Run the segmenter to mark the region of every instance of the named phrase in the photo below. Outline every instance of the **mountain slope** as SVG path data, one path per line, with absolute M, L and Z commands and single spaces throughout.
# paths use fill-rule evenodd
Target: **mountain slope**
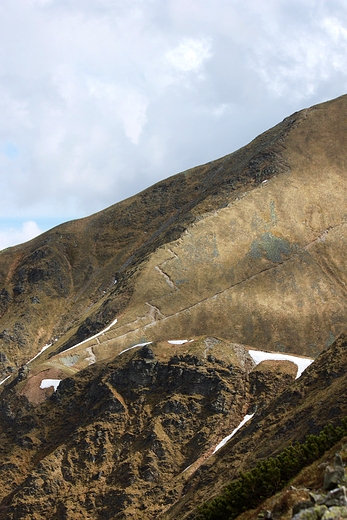
M 254 364 L 246 350 L 214 338 L 202 338 L 183 347 L 163 342 L 123 353 L 109 364 L 89 368 L 73 378 L 66 378 L 49 400 L 36 408 L 23 400 L 14 402 L 11 388 L 6 389 L 2 398 L 0 430 L 1 473 L 3 485 L 1 491 L 1 518 L 28 518 L 36 515 L 40 518 L 64 518 L 63 512 L 67 513 L 69 518 L 111 518 L 115 517 L 151 518 L 154 511 L 161 509 L 156 502 L 157 494 L 164 490 L 169 479 L 180 473 L 200 455 L 211 449 L 211 441 L 220 430 L 229 431 L 237 426 L 249 405 L 248 375 Z
M 223 487 L 241 472 L 252 468 L 260 460 L 276 455 L 285 447 L 297 441 L 302 442 L 308 434 L 318 434 L 327 423 L 338 425 L 347 414 L 347 335 L 343 333 L 326 352 L 321 353 L 314 363 L 307 368 L 300 378 L 293 383 L 265 407 L 257 412 L 251 420 L 220 450 L 203 465 L 185 482 L 177 480 L 174 484 L 176 493 L 179 493 L 180 501 L 159 517 L 167 519 L 183 519 L 194 518 L 196 506 L 221 493 Z
M 192 518 L 198 503 L 215 495 L 238 471 L 252 467 L 260 459 L 276 453 L 287 444 L 319 431 L 328 420 L 338 423 L 347 412 L 346 389 L 346 284 L 347 280 L 346 245 L 347 95 L 335 100 L 298 112 L 233 154 L 162 181 L 135 196 L 87 218 L 63 224 L 29 242 L 0 252 L 0 424 L 1 518 L 168 518 Z M 250 348 L 290 353 L 317 359 L 295 383 L 296 366 L 288 361 L 266 361 L 254 367 Z M 255 416 L 212 456 L 215 447 L 254 412 Z
M 131 198 L 88 218 L 64 224 L 25 244 L 0 252 L 0 346 L 3 375 L 7 366 L 18 366 L 32 357 L 47 343 L 57 340 L 54 351 L 63 350 L 99 331 L 115 318 L 119 318 L 113 335 L 122 346 L 140 341 L 161 339 L 174 334 L 217 334 L 245 344 L 316 355 L 343 331 L 346 316 L 345 297 L 346 264 L 341 245 L 345 240 L 345 228 L 346 101 L 344 97 L 295 114 L 233 154 L 167 179 Z

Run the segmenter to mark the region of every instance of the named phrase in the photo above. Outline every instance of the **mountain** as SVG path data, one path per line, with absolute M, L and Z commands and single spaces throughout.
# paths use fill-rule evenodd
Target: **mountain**
M 240 471 L 245 471 L 255 466 L 256 462 L 275 456 L 285 447 L 298 442 L 303 442 L 308 435 L 318 434 L 328 423 L 340 424 L 342 418 L 347 417 L 347 400 L 346 396 L 347 380 L 347 335 L 343 334 L 328 350 L 320 354 L 314 363 L 307 368 L 300 378 L 293 382 L 268 403 L 266 407 L 258 411 L 250 421 L 220 450 L 210 459 L 200 466 L 187 482 L 177 484 L 183 497 L 163 518 L 172 519 L 192 517 L 186 513 L 195 510 L 196 506 L 222 492 L 223 487 L 238 475 Z M 323 481 L 323 471 L 321 477 Z
M 243 148 L 227 156 L 163 180 L 139 194 L 87 218 L 65 223 L 26 243 L 0 252 L 0 424 L 1 518 L 105 519 L 110 518 L 194 518 L 197 505 L 219 493 L 229 480 L 292 443 L 319 432 L 329 420 L 338 425 L 347 413 L 344 395 L 346 366 L 346 245 L 347 95 L 293 114 Z M 296 380 L 297 365 L 317 358 Z M 257 365 L 255 351 L 278 353 L 263 355 Z M 235 432 L 246 417 L 248 422 Z

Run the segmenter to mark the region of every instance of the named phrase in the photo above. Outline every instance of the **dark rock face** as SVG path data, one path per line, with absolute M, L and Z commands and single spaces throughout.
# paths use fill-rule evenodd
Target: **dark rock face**
M 335 417 L 331 424 L 339 425 L 342 418 L 347 417 L 347 337 L 345 333 L 326 351 L 321 354 L 306 370 L 300 377 L 256 412 L 252 420 L 243 427 L 229 442 L 224 448 L 217 452 L 214 459 L 207 460 L 191 477 L 183 489 L 186 495 L 184 503 L 179 501 L 161 517 L 167 520 L 189 519 L 195 517 L 197 505 L 219 494 L 226 484 L 236 477 L 240 471 L 246 471 L 255 466 L 258 461 L 278 454 L 285 447 L 297 441 L 302 443 L 309 434 L 318 434 L 329 421 L 328 417 L 332 406 L 339 407 L 340 415 Z M 342 465 L 336 460 L 337 467 L 332 467 L 331 473 L 333 481 L 336 473 L 340 479 L 342 474 Z M 175 490 L 181 489 L 180 484 L 176 483 Z M 275 520 L 285 518 L 280 514 Z
M 17 411 L 13 410 L 6 428 L 4 418 L 10 413 L 3 408 L 2 431 L 3 460 L 0 470 L 7 484 L 3 492 L 2 518 L 12 519 L 27 518 L 58 518 L 64 509 L 66 518 L 118 518 L 152 518 L 158 508 L 155 497 L 166 487 L 168 479 L 177 477 L 218 441 L 215 433 L 234 429 L 238 425 L 249 405 L 248 373 L 254 365 L 246 352 L 219 341 L 218 345 L 230 350 L 229 360 L 222 359 L 215 353 L 213 363 L 205 358 L 204 352 L 210 340 L 201 340 L 188 345 L 186 354 L 177 354 L 179 347 L 161 344 L 155 344 L 122 354 L 90 380 L 92 368 L 80 373 L 79 377 L 64 379 L 48 402 L 36 408 L 29 406 L 27 412 L 22 408 L 20 420 L 14 421 Z M 12 454 L 24 462 L 19 470 L 3 461 Z M 166 496 L 167 505 L 175 499 L 176 493 Z M 11 402 L 12 397 L 9 393 L 2 403 Z M 20 425 L 20 435 L 15 433 Z M 23 464 L 28 457 L 31 462 Z
M 251 401 L 251 409 L 258 410 L 263 407 L 279 394 L 283 390 L 295 380 L 297 369 L 297 365 L 289 361 L 277 361 L 267 360 L 260 363 L 253 369 L 249 376 L 250 392 L 254 397 Z

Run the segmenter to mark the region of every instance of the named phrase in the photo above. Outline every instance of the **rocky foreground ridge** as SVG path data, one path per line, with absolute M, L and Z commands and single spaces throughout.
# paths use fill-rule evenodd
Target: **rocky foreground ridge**
M 228 481 L 289 445 L 321 430 L 328 421 L 338 425 L 347 413 L 346 386 L 346 245 L 347 95 L 295 114 L 233 154 L 162 181 L 135 196 L 87 218 L 63 224 L 29 242 L 0 252 L 0 469 L 1 475 L 0 518 L 105 519 L 193 519 L 198 505 L 219 493 Z M 268 360 L 256 365 L 250 353 L 254 349 L 317 358 L 297 380 L 297 366 L 292 361 Z M 219 443 L 239 426 L 246 415 L 250 420 L 214 453 Z
M 13 388 L 10 383 L 2 394 L 1 413 L 2 434 L 1 439 L 2 513 L 6 518 L 29 518 L 39 514 L 43 518 L 85 518 L 118 518 L 117 511 L 130 518 L 151 518 L 178 497 L 178 490 L 167 491 L 168 482 L 179 475 L 183 480 L 188 467 L 210 456 L 217 443 L 240 423 L 246 412 L 258 402 L 264 403 L 296 376 L 290 362 L 284 362 L 281 378 L 281 365 L 275 361 L 276 379 L 266 377 L 272 362 L 256 366 L 245 348 L 214 338 L 202 338 L 182 346 L 163 342 L 155 343 L 127 351 L 106 365 L 99 364 L 83 371 L 73 378 L 66 378 L 48 400 L 34 408 L 24 397 L 13 400 L 13 392 L 20 393 L 27 383 L 26 377 Z

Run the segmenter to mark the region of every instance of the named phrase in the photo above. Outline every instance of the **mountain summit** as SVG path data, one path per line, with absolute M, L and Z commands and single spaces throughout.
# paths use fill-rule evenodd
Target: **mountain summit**
M 26 243 L 0 252 L 0 468 L 3 479 L 1 518 L 142 519 L 187 517 L 193 515 L 198 502 L 214 495 L 241 469 L 253 466 L 257 458 L 268 457 L 288 443 L 319 431 L 329 419 L 338 424 L 347 410 L 344 399 L 335 396 L 339 404 L 332 406 L 333 392 L 322 390 L 334 384 L 339 397 L 344 387 L 344 334 L 347 320 L 347 264 L 345 252 L 347 233 L 347 95 L 296 113 L 239 150 L 217 160 L 170 177 L 136 195 L 87 218 L 65 223 Z M 315 362 L 295 381 L 298 367 L 316 358 Z M 259 424 L 265 432 L 266 446 L 259 442 Z M 294 410 L 300 401 L 301 415 Z

